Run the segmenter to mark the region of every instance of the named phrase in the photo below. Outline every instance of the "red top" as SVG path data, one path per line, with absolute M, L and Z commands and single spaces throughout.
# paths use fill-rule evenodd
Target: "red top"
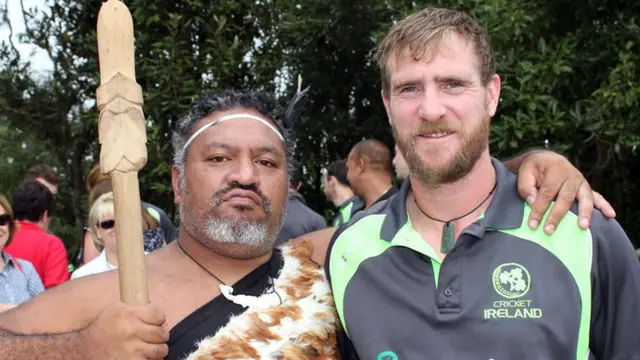
M 16 258 L 27 260 L 32 263 L 40 277 L 46 290 L 50 288 L 66 281 L 69 279 L 69 275 L 67 255 L 64 245 L 60 238 L 48 233 L 35 224 L 24 221 L 19 221 L 19 226 L 10 245 L 2 249 Z

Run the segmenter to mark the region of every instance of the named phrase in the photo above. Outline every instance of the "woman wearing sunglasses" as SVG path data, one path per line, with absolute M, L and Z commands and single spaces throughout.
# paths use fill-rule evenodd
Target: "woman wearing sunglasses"
M 108 192 L 100 196 L 94 201 L 89 213 L 89 225 L 93 243 L 100 253 L 98 256 L 81 267 L 72 274 L 71 279 L 76 279 L 84 276 L 96 274 L 118 268 L 118 263 L 115 225 L 113 192 Z M 150 232 L 156 229 L 149 229 Z M 147 234 L 143 234 L 146 238 Z M 164 243 L 164 239 L 160 240 Z M 142 229 L 146 232 L 148 230 Z
M 13 219 L 13 212 L 8 200 L 4 195 L 0 194 L 0 312 L 7 310 L 20 304 L 30 299 L 39 293 L 44 291 L 44 287 L 40 278 L 32 264 L 25 260 L 13 258 L 11 255 L 2 250 L 11 243 L 12 238 L 17 229 L 17 226 Z

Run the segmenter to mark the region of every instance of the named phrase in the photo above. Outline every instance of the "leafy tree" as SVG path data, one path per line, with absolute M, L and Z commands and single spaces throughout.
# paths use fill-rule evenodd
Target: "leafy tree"
M 378 138 L 393 148 L 393 141 L 380 95 L 380 79 L 373 57 L 376 45 L 394 22 L 429 5 L 467 11 L 488 28 L 503 86 L 499 110 L 493 121 L 491 145 L 494 156 L 506 158 L 533 147 L 546 146 L 564 154 L 586 174 L 593 186 L 615 204 L 620 222 L 640 248 L 636 234 L 640 228 L 640 214 L 635 205 L 640 194 L 636 180 L 640 163 L 637 151 L 639 140 L 640 67 L 639 43 L 640 0 L 617 2 L 608 0 L 578 1 L 450 1 L 363 0 L 357 1 L 318 0 L 311 2 L 288 0 L 229 1 L 191 0 L 175 2 L 132 0 L 126 2 L 133 15 L 136 39 L 137 82 L 143 86 L 148 134 L 149 161 L 140 176 L 142 198 L 174 213 L 169 181 L 171 157 L 170 130 L 195 96 L 227 88 L 256 88 L 275 92 L 285 105 L 296 90 L 298 74 L 311 89 L 310 100 L 297 127 L 298 146 L 296 155 L 304 166 L 306 186 L 302 189 L 310 205 L 323 213 L 330 208 L 320 189 L 320 169 L 335 159 L 344 158 L 355 143 L 364 138 Z M 60 197 L 59 226 L 70 250 L 77 246 L 86 211 L 83 176 L 98 159 L 97 114 L 94 101 L 98 78 L 95 26 L 101 1 L 57 0 L 43 12 L 25 11 L 28 29 L 21 40 L 46 50 L 54 65 L 53 71 L 42 78 L 6 41 L 0 48 L 0 143 L 5 150 L 0 161 L 0 190 L 9 192 L 19 183 L 26 168 L 37 161 L 55 165 L 64 181 Z

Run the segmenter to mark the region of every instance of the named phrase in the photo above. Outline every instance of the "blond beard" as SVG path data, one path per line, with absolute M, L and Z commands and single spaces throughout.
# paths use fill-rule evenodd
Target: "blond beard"
M 486 117 L 477 129 L 475 129 L 467 136 L 463 132 L 460 148 L 451 158 L 448 163 L 442 166 L 435 166 L 431 168 L 426 165 L 415 149 L 416 135 L 411 134 L 405 138 L 401 138 L 393 124 L 392 129 L 395 140 L 403 155 L 412 176 L 418 180 L 427 188 L 436 188 L 443 184 L 452 183 L 459 180 L 468 174 L 473 168 L 488 146 L 488 142 L 490 127 L 490 118 Z M 435 124 L 428 126 L 436 127 L 439 125 Z M 429 155 L 438 156 L 435 152 Z M 440 167 L 439 171 L 436 167 Z

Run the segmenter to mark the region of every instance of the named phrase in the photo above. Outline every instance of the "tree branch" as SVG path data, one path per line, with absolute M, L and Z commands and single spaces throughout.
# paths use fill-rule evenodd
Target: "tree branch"
M 29 26 L 27 19 L 26 12 L 24 5 L 24 0 L 20 0 L 20 2 L 25 29 L 26 34 L 33 40 L 35 41 L 38 46 L 46 51 L 51 61 L 55 64 L 54 59 L 49 42 L 48 37 L 45 35 L 42 39 L 43 44 L 40 44 L 40 39 L 37 38 L 33 31 Z
M 8 16 L 8 0 L 5 0 L 5 7 L 2 16 L 2 21 L 6 23 L 9 29 L 9 42 L 13 51 L 15 52 L 19 60 L 20 56 L 20 55 L 13 41 L 13 34 L 14 34 L 12 25 L 10 20 Z

